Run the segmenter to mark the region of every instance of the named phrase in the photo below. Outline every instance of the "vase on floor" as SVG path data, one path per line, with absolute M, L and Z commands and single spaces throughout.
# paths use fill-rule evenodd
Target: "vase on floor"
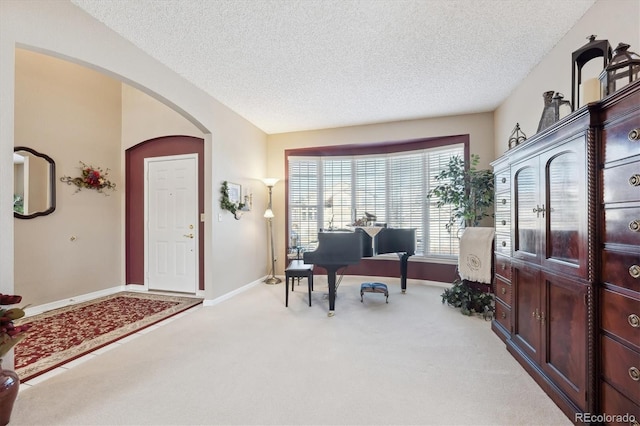
M 0 358 L 0 425 L 4 426 L 9 423 L 14 403 L 18 394 L 20 382 L 17 374 L 11 370 L 6 370 L 2 368 L 2 361 Z

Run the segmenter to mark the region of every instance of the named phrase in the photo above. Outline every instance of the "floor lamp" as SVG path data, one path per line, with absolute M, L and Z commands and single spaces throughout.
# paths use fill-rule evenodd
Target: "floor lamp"
M 262 180 L 268 188 L 269 192 L 269 200 L 268 207 L 265 212 L 264 215 L 268 222 L 268 228 L 270 245 L 271 263 L 271 271 L 270 276 L 263 281 L 267 284 L 277 284 L 283 281 L 275 276 L 275 253 L 274 248 L 273 225 L 273 220 L 274 216 L 272 208 L 272 190 L 275 185 L 279 179 L 275 178 L 266 178 Z

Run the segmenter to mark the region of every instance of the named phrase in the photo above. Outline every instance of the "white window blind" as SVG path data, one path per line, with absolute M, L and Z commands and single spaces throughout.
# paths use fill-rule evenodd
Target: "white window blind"
M 289 177 L 289 211 L 290 247 L 296 246 L 313 251 L 317 242 L 317 231 L 322 228 L 344 228 L 368 213 L 376 215 L 376 221 L 393 228 L 416 228 L 417 241 L 416 254 L 426 256 L 454 256 L 458 254 L 457 228 L 450 233 L 445 228 L 451 209 L 435 207 L 437 200 L 427 198 L 428 191 L 436 184 L 435 177 L 448 163 L 450 156 L 464 156 L 464 144 L 456 144 L 433 148 L 376 155 L 341 157 L 328 156 L 322 157 L 288 157 Z

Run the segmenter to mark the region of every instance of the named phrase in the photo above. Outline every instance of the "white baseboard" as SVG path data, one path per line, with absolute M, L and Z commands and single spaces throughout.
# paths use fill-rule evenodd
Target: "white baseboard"
M 25 308 L 25 317 L 36 315 L 41 313 L 75 304 L 114 294 L 125 290 L 125 286 L 117 286 L 106 289 L 73 297 L 71 298 L 52 302 L 41 305 Z
M 203 302 L 203 306 L 212 306 L 222 302 L 231 298 L 241 293 L 246 291 L 255 286 L 262 283 L 267 277 L 266 274 L 265 276 L 248 284 L 214 299 L 205 299 Z

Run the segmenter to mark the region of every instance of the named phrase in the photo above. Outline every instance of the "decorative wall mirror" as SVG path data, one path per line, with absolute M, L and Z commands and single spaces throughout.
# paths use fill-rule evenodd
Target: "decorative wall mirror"
M 50 214 L 55 210 L 55 163 L 52 158 L 27 147 L 19 146 L 14 148 L 14 155 L 13 159 L 14 167 L 14 218 L 29 219 Z

